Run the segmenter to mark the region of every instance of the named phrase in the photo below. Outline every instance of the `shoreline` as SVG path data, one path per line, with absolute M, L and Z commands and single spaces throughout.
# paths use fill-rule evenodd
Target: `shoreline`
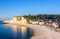
M 60 33 L 58 32 L 56 32 L 47 28 L 45 25 L 38 25 L 26 24 L 14 24 L 17 25 L 23 26 L 22 25 L 32 29 L 34 30 L 34 34 L 33 35 L 30 39 L 41 39 L 39 38 L 44 39 L 46 38 L 47 39 L 53 38 L 51 39 L 55 38 L 60 39 Z M 7 23 L 10 24 L 12 23 Z M 58 38 L 58 36 L 59 36 L 59 37 Z

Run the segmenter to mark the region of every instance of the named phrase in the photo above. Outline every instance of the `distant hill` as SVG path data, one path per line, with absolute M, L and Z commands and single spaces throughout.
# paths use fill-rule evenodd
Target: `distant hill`
M 53 14 L 49 14 L 51 15 L 47 14 L 42 15 L 44 14 L 33 15 L 29 14 L 29 15 L 22 16 L 24 17 L 28 20 L 34 20 L 32 21 L 42 20 L 46 21 L 50 20 L 54 21 L 58 20 L 56 21 L 60 21 L 60 14 L 56 14 L 55 15 Z

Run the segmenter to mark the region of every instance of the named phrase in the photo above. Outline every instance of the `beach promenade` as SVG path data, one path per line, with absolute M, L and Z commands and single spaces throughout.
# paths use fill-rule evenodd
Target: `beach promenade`
M 23 25 L 34 30 L 34 34 L 33 35 L 30 39 L 60 39 L 60 33 L 58 32 L 53 31 L 55 30 L 51 30 L 44 25 L 35 25 L 29 24 L 25 24 Z

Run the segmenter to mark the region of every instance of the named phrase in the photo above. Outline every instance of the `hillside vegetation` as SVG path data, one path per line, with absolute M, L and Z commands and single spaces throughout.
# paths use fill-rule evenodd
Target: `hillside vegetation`
M 56 14 L 58 15 L 49 14 L 51 15 L 46 14 L 42 15 L 43 14 L 33 15 L 29 14 L 29 15 L 22 16 L 24 17 L 28 20 L 37 21 L 38 20 L 42 20 L 46 21 L 50 20 L 54 21 L 58 20 L 56 21 L 60 21 L 60 15 Z

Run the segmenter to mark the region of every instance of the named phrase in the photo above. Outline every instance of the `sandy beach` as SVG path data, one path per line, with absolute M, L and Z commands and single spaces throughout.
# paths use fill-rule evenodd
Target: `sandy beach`
M 51 30 L 44 25 L 36 25 L 28 24 L 23 25 L 30 28 L 32 28 L 34 31 L 34 35 L 29 39 L 60 39 L 60 33 L 58 32 L 53 31 L 55 30 Z

